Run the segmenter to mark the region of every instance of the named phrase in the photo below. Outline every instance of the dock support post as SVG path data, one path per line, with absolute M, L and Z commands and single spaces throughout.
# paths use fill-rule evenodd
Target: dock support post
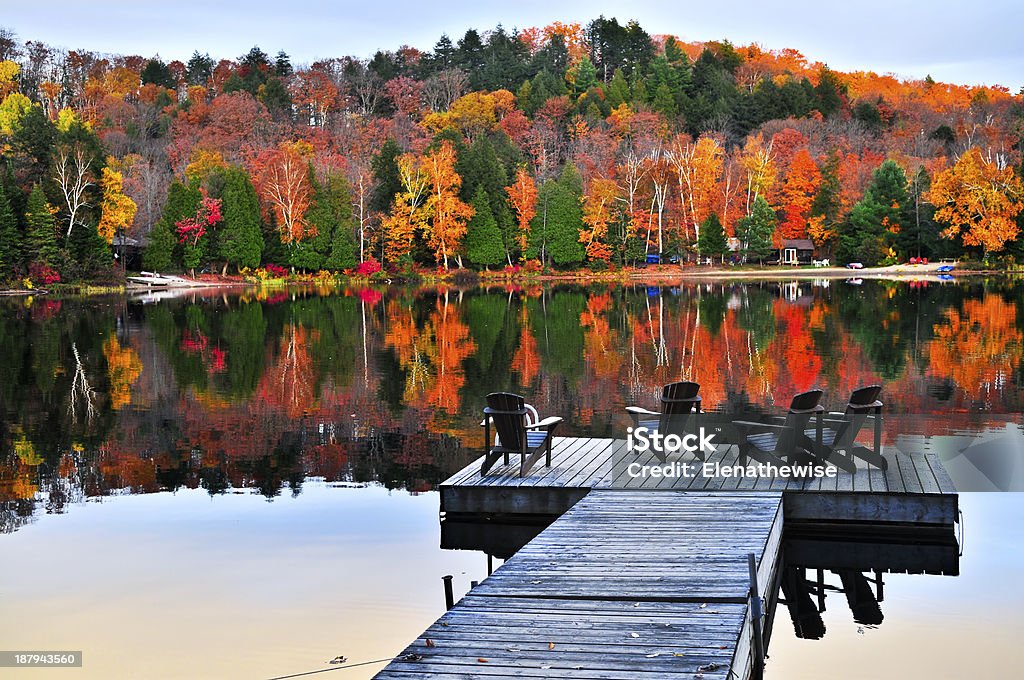
M 442 577 L 444 587 L 446 611 L 451 610 L 454 605 L 453 584 L 452 586 L 453 575 L 446 575 Z
M 754 656 L 751 676 L 753 680 L 762 680 L 765 661 L 765 653 L 762 634 L 762 624 L 763 608 L 758 588 L 757 575 L 757 561 L 754 553 L 748 553 L 748 565 L 750 581 L 750 610 L 753 634 L 753 640 L 752 651 Z

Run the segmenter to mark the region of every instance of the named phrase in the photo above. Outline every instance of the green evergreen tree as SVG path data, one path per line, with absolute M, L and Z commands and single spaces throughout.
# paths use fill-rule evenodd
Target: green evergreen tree
M 456 169 L 463 179 L 459 197 L 466 203 L 472 203 L 479 190 L 483 189 L 489 198 L 489 206 L 501 236 L 500 245 L 506 258 L 511 261 L 511 251 L 514 246 L 516 223 L 507 202 L 505 188 L 509 182 L 509 174 L 506 169 L 508 161 L 517 162 L 519 158 L 512 158 L 507 149 L 504 158 L 499 158 L 498 149 L 489 137 L 481 136 L 467 149 L 458 153 Z M 502 135 L 507 142 L 507 136 Z
M 16 218 L 3 183 L 0 181 L 0 280 L 13 277 L 21 266 L 21 237 Z
M 541 188 L 538 198 L 538 210 L 532 224 L 527 257 L 537 257 L 548 263 L 563 267 L 577 265 L 583 261 L 585 254 L 583 246 L 579 241 L 579 233 L 582 227 L 582 180 L 574 165 L 567 162 L 558 180 L 548 180 Z
M 490 206 L 490 198 L 482 186 L 477 189 L 471 204 L 475 211 L 474 215 L 467 224 L 466 245 L 467 259 L 472 263 L 479 266 L 487 267 L 499 264 L 504 261 L 505 251 L 502 241 L 502 236 Z
M 393 137 L 388 137 L 381 147 L 379 153 L 372 158 L 371 166 L 377 185 L 373 193 L 370 204 L 370 209 L 385 215 L 390 211 L 395 194 L 403 191 L 397 163 L 397 159 L 401 154 L 401 149 Z
M 176 179 L 169 187 L 161 218 L 154 226 L 150 234 L 149 241 L 143 255 L 144 266 L 151 271 L 159 271 L 183 264 L 183 250 L 180 246 L 176 226 L 179 221 L 195 215 L 201 200 L 201 194 L 198 187 L 184 184 Z
M 147 243 L 143 251 L 143 267 L 147 270 L 153 272 L 160 272 L 170 270 L 173 264 L 173 258 L 176 241 L 175 236 L 162 218 L 154 224 L 149 234 Z
M 585 55 L 575 67 L 575 81 L 573 85 L 574 92 L 577 94 L 582 94 L 588 91 L 589 89 L 598 85 L 598 76 L 597 71 L 590 59 Z
M 698 251 L 702 257 L 724 256 L 728 245 L 726 234 L 719 218 L 716 213 L 712 213 L 702 222 L 700 233 L 697 242 Z
M 219 229 L 218 249 L 220 258 L 224 260 L 225 266 L 234 265 L 237 269 L 246 268 L 255 268 L 260 264 L 263 247 L 260 211 L 257 194 L 246 172 L 238 167 L 232 167 L 224 171 L 224 184 L 221 194 L 223 222 Z
M 773 238 L 777 223 L 777 217 L 763 196 L 758 196 L 755 202 L 750 215 L 739 220 L 736 227 L 736 233 L 746 257 L 753 259 L 762 260 L 770 254 L 773 249 Z
M 876 170 L 862 200 L 855 205 L 844 224 L 840 225 L 837 255 L 844 262 L 859 261 L 866 265 L 877 265 L 889 256 L 889 249 L 897 244 L 898 233 L 905 227 L 910 227 L 912 223 L 909 197 L 907 191 L 908 181 L 902 168 L 893 160 L 886 160 Z
M 609 106 L 613 109 L 624 103 L 629 103 L 632 99 L 632 93 L 624 74 L 621 69 L 616 69 L 607 87 L 606 93 Z
M 311 172 L 310 181 L 313 191 L 313 200 L 305 218 L 316 231 L 315 235 L 304 240 L 293 247 L 290 260 L 293 266 L 305 270 L 327 269 L 336 271 L 351 268 L 357 263 L 354 233 L 355 227 L 348 184 L 341 174 L 332 174 L 322 183 Z
M 26 255 L 29 262 L 53 263 L 57 257 L 58 249 L 55 231 L 56 227 L 50 208 L 40 185 L 36 184 L 30 194 L 26 210 Z

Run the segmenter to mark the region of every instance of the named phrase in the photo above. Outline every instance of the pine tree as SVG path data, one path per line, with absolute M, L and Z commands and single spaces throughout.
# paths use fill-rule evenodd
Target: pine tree
M 700 234 L 697 241 L 698 251 L 702 257 L 715 256 L 723 256 L 727 250 L 727 238 L 723 227 L 716 213 L 711 213 L 701 224 Z
M 16 218 L 2 182 L 0 182 L 0 280 L 14 276 L 21 263 L 20 248 L 20 235 Z
M 28 261 L 49 264 L 55 260 L 58 250 L 55 232 L 56 227 L 53 216 L 40 185 L 36 184 L 33 188 L 29 198 L 26 210 L 26 253 Z
M 371 162 L 372 171 L 377 182 L 371 201 L 370 208 L 374 211 L 384 214 L 389 213 L 395 194 L 403 191 L 397 161 L 402 152 L 396 141 L 392 137 L 388 137 L 382 145 L 378 154 L 374 156 Z
M 241 168 L 233 167 L 224 171 L 224 185 L 221 196 L 223 204 L 223 223 L 219 230 L 219 255 L 225 262 L 226 267 L 229 263 L 237 268 L 255 268 L 260 264 L 263 246 L 259 203 L 255 190 L 247 174 Z
M 148 271 L 155 272 L 167 271 L 172 268 L 174 249 L 176 240 L 166 222 L 162 219 L 153 225 L 149 234 L 148 241 L 143 253 L 143 265 Z
M 143 255 L 144 266 L 151 271 L 159 271 L 168 269 L 176 265 L 181 267 L 181 250 L 178 244 L 179 240 L 175 226 L 177 222 L 195 215 L 201 199 L 201 194 L 198 188 L 174 181 L 169 187 L 161 219 L 155 224 L 149 236 L 149 241 Z
M 466 247 L 467 257 L 469 261 L 476 265 L 487 267 L 500 264 L 505 256 L 501 233 L 490 207 L 490 199 L 487 192 L 482 187 L 478 187 L 471 204 L 475 211 L 474 215 L 467 224 Z
M 773 248 L 773 237 L 777 223 L 777 217 L 763 196 L 758 196 L 754 204 L 751 215 L 743 218 L 737 223 L 736 233 L 747 258 L 762 260 L 770 254 Z
M 579 232 L 583 228 L 582 215 L 582 180 L 573 163 L 567 163 L 558 179 L 546 182 L 540 192 L 538 211 L 531 228 L 528 257 L 541 257 L 556 265 L 566 267 L 577 265 L 583 261 L 585 254 L 584 246 L 579 242 Z
M 863 199 L 854 206 L 844 224 L 840 225 L 837 255 L 844 262 L 859 261 L 866 265 L 875 265 L 888 257 L 891 246 L 895 244 L 902 229 L 911 225 L 910 200 L 907 191 L 908 182 L 905 173 L 895 161 L 887 160 L 876 169 Z

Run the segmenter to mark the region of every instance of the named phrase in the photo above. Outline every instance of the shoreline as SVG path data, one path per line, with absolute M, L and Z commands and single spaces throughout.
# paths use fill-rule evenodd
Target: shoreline
M 338 285 L 386 286 L 448 283 L 459 284 L 471 283 L 483 285 L 563 282 L 585 284 L 616 283 L 649 283 L 716 282 L 726 280 L 807 280 L 824 279 L 833 280 L 868 279 L 873 280 L 942 282 L 954 278 L 966 278 L 978 276 L 1021 276 L 1024 272 L 1000 270 L 958 269 L 940 274 L 936 271 L 941 263 L 925 265 L 898 265 L 853 270 L 841 267 L 766 269 L 740 269 L 718 266 L 684 268 L 664 266 L 658 268 L 624 270 L 584 276 L 579 272 L 554 273 L 531 276 L 487 276 L 474 272 L 468 277 L 457 271 L 445 276 L 424 276 L 418 279 L 399 278 L 376 281 L 360 278 L 337 278 Z M 136 294 L 174 291 L 180 293 L 204 290 L 221 290 L 262 287 L 261 282 L 242 280 L 209 280 L 191 279 L 168 285 L 151 286 L 135 283 L 122 284 L 119 291 L 106 287 L 101 291 L 92 291 L 93 284 L 86 283 L 69 285 L 68 290 L 0 288 L 0 297 L 14 297 L 36 295 L 53 295 Z M 277 286 L 286 287 L 311 285 L 311 281 L 281 281 Z

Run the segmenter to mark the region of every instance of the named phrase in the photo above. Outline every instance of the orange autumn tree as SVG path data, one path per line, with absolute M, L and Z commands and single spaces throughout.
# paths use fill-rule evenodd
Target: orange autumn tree
M 423 158 L 423 165 L 426 176 L 431 188 L 426 204 L 426 209 L 431 218 L 424 228 L 424 233 L 428 246 L 433 250 L 436 263 L 442 264 L 445 270 L 449 270 L 449 257 L 454 256 L 460 268 L 462 266 L 460 249 L 467 229 L 466 224 L 474 215 L 474 209 L 459 199 L 459 190 L 463 181 L 455 169 L 456 155 L 453 145 L 445 140 L 440 147 Z
M 513 183 L 506 188 L 508 199 L 516 216 L 518 227 L 518 232 L 516 236 L 516 241 L 522 254 L 526 251 L 530 230 L 530 224 L 536 212 L 538 193 L 535 181 L 524 168 L 519 168 L 516 173 Z
M 961 156 L 951 168 L 935 175 L 928 198 L 936 207 L 935 220 L 948 225 L 942 235 L 948 239 L 960 235 L 965 246 L 981 247 L 985 253 L 1001 251 L 1007 242 L 1015 239 L 1019 232 L 1016 217 L 1024 207 L 1024 188 L 1019 178 L 1001 155 L 983 154 L 974 146 Z
M 273 213 L 276 219 L 282 243 L 290 247 L 308 237 L 317 235 L 315 227 L 306 221 L 305 215 L 311 203 L 312 191 L 309 180 L 309 162 L 314 148 L 307 142 L 301 140 L 293 143 L 285 142 L 264 155 L 259 164 L 258 181 L 260 195 Z
M 808 234 L 808 222 L 813 201 L 821 181 L 821 173 L 807 149 L 801 149 L 794 154 L 790 164 L 789 171 L 782 189 L 782 197 L 784 217 L 779 230 L 782 239 L 797 239 L 806 238 Z
M 584 199 L 582 220 L 585 226 L 579 233 L 579 241 L 584 244 L 587 256 L 592 260 L 599 260 L 608 261 L 611 254 L 611 248 L 604 240 L 607 234 L 608 224 L 613 218 L 613 211 L 618 191 L 616 182 L 610 179 L 594 178 L 590 184 L 590 190 Z

